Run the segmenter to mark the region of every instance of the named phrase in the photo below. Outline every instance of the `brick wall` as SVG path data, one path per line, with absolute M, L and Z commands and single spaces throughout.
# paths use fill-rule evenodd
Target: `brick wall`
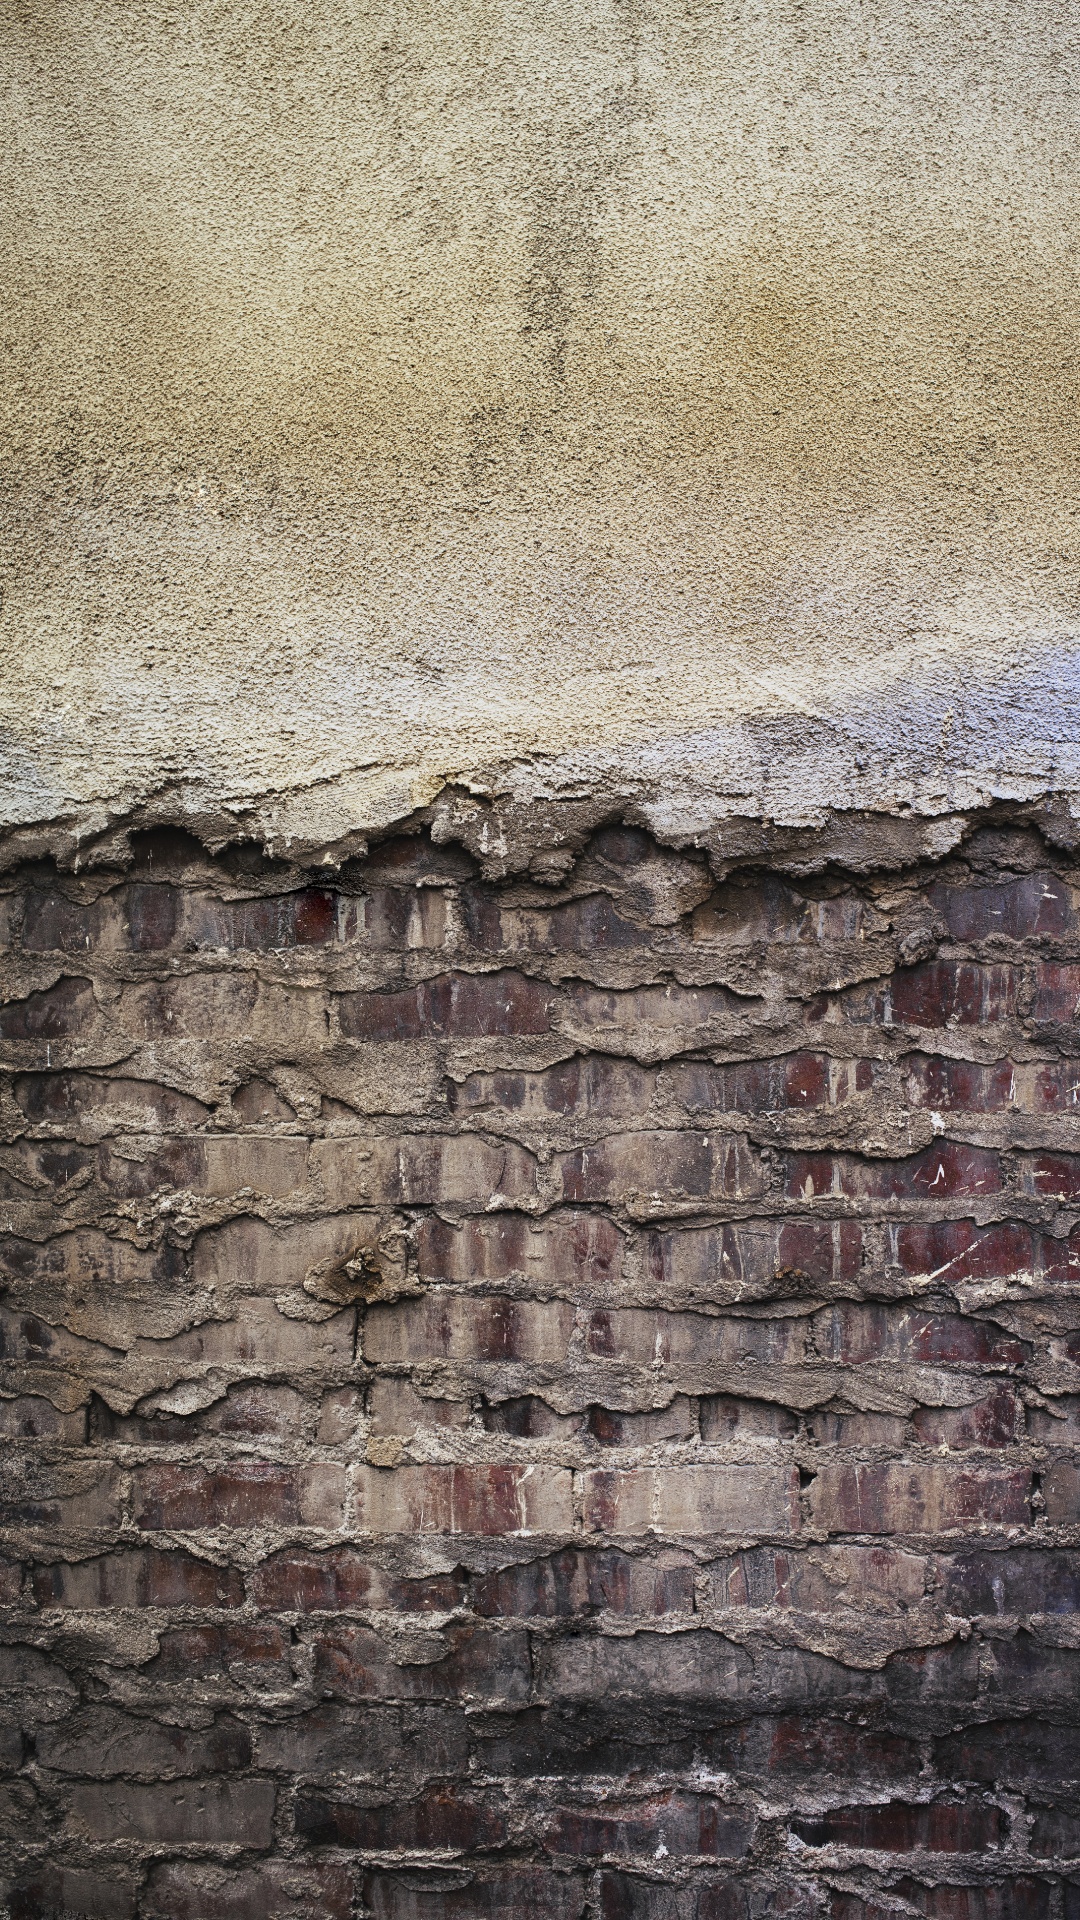
M 718 883 L 702 857 L 668 853 L 629 828 L 597 832 L 556 887 L 485 879 L 462 849 L 404 837 L 326 880 L 235 851 L 214 861 L 177 835 L 143 836 L 126 871 L 22 870 L 3 897 L 4 1228 L 1 1873 L 9 1914 L 124 1920 L 513 1920 L 886 1920 L 1077 1920 L 1080 1915 L 1080 871 L 1029 829 L 985 819 L 945 862 L 861 874 L 737 867 Z

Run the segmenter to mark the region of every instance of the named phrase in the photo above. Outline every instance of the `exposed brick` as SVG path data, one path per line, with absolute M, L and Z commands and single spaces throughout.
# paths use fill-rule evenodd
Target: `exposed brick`
M 136 1909 L 136 1891 L 134 1879 L 119 1863 L 111 1863 L 108 1870 L 101 1872 L 77 1866 L 39 1864 L 26 1868 L 9 1884 L 0 1883 L 0 1894 L 13 1920 L 52 1920 L 52 1916 L 80 1915 L 80 1920 L 134 1920 Z
M 471 1604 L 480 1616 L 562 1618 L 604 1610 L 623 1615 L 691 1613 L 694 1607 L 694 1562 L 687 1557 L 668 1554 L 655 1558 L 637 1557 L 611 1550 L 565 1548 L 557 1553 L 481 1576 L 472 1585 Z
M 542 1223 L 522 1214 L 507 1213 L 488 1218 L 469 1218 L 456 1224 L 431 1215 L 421 1222 L 417 1238 L 417 1260 L 420 1277 L 432 1281 L 500 1280 L 519 1273 L 548 1287 L 602 1288 L 619 1275 L 624 1243 L 618 1228 L 605 1216 L 578 1214 Z
M 1076 929 L 1075 895 L 1055 873 L 1041 870 L 995 885 L 935 886 L 928 889 L 928 899 L 943 918 L 951 938 L 962 941 L 976 941 L 991 937 L 1020 941 L 1040 936 L 1060 937 Z
M 932 1146 L 904 1160 L 876 1160 L 821 1152 L 792 1154 L 788 1162 L 785 1190 L 789 1197 L 808 1201 L 825 1196 L 867 1201 L 946 1200 L 999 1192 L 1004 1182 L 998 1157 L 995 1152 L 946 1141 Z
M 880 987 L 850 991 L 843 1002 L 846 1019 L 864 1023 L 932 1029 L 960 1026 L 982 1026 L 1015 1014 L 1021 979 L 1016 969 L 1007 965 L 986 965 L 950 960 L 934 960 L 898 970 Z
M 402 1466 L 389 1471 L 377 1468 L 358 1468 L 355 1486 L 357 1527 L 375 1532 L 493 1534 L 516 1535 L 529 1532 L 570 1530 L 573 1523 L 571 1474 L 545 1466 L 476 1466 Z
M 963 1468 L 946 1463 L 892 1462 L 885 1464 L 847 1465 L 825 1461 L 815 1479 L 810 1494 L 813 1522 L 831 1532 L 890 1535 L 910 1531 L 947 1531 L 985 1523 L 992 1526 L 1016 1526 L 1028 1521 L 1031 1480 L 1028 1470 L 985 1467 Z
M 926 1920 L 1050 1920 L 1053 1888 L 1039 1879 L 1010 1877 L 1006 1880 L 965 1886 L 953 1884 L 927 1885 L 904 1878 L 893 1883 L 891 1894 L 865 1898 L 856 1894 L 834 1893 L 829 1910 L 830 1920 L 895 1920 L 897 1898 L 905 1901 L 904 1911 L 926 1916 Z
M 752 1817 L 706 1795 L 669 1792 L 649 1798 L 596 1808 L 583 1805 L 558 1807 L 544 1834 L 544 1844 L 552 1853 L 580 1856 L 656 1855 L 659 1848 L 673 1855 L 691 1855 L 722 1859 L 743 1858 L 750 1848 L 754 1825 Z
M 736 1361 L 748 1357 L 782 1364 L 801 1361 L 806 1355 L 807 1323 L 800 1317 L 765 1320 L 715 1317 L 691 1313 L 670 1313 L 628 1309 L 597 1309 L 588 1315 L 585 1331 L 585 1348 L 590 1356 L 648 1366 L 676 1362 Z
M 536 1194 L 535 1157 L 515 1144 L 486 1142 L 467 1135 L 413 1135 L 390 1139 L 326 1139 L 313 1144 L 310 1162 L 332 1207 L 345 1208 L 370 1203 L 420 1205 L 454 1203 L 484 1207 L 530 1201 Z
M 1063 1201 L 1075 1200 L 1080 1194 L 1080 1155 L 1042 1153 L 1032 1158 L 1025 1166 L 1025 1185 L 1031 1193 Z
M 650 1531 L 680 1534 L 756 1531 L 790 1533 L 798 1529 L 798 1476 L 796 1471 L 753 1466 L 715 1465 L 585 1472 L 582 1476 L 586 1530 L 640 1535 Z
M 1053 1524 L 1074 1526 L 1080 1523 L 1080 1459 L 1063 1459 L 1055 1462 L 1043 1479 L 1042 1488 L 1048 1520 Z
M 1069 1025 L 1075 1022 L 1080 1012 L 1080 965 L 1045 961 L 1035 964 L 1035 990 L 1031 1011 L 1032 1019 L 1038 1023 Z
M 209 1118 L 210 1110 L 205 1104 L 170 1087 L 149 1081 L 69 1072 L 65 1073 L 28 1073 L 17 1076 L 13 1086 L 15 1098 L 24 1115 L 33 1122 L 69 1126 L 101 1126 L 113 1130 L 151 1132 L 198 1128 Z
M 841 1807 L 815 1818 L 793 1820 L 792 1829 L 808 1846 L 838 1846 L 893 1853 L 914 1851 L 970 1853 L 1000 1846 L 1007 1835 L 1006 1818 L 998 1807 L 975 1802 L 914 1804 L 893 1802 L 881 1805 Z
M 139 1906 L 144 1920 L 352 1920 L 354 1882 L 350 1871 L 332 1863 L 307 1864 L 289 1858 L 235 1871 L 198 1865 L 194 1860 L 169 1860 L 154 1866 Z
M 996 1786 L 1023 1786 L 1028 1781 L 1055 1788 L 1065 1781 L 1080 1782 L 1080 1726 L 1055 1724 L 1040 1716 L 980 1723 L 938 1739 L 934 1747 L 934 1763 L 943 1778 Z
M 459 1038 L 541 1034 L 549 1030 L 553 998 L 552 990 L 544 983 L 512 970 L 483 974 L 448 973 L 431 978 L 412 990 L 343 994 L 336 998 L 342 1032 L 351 1038 L 398 1040 L 435 1036 Z
M 0 1037 L 15 1040 L 45 1040 L 62 1039 L 77 1035 L 86 1030 L 96 1019 L 96 1005 L 90 980 L 77 976 L 60 979 L 52 988 L 31 994 L 24 999 L 10 1001 L 0 1008 Z
M 429 1788 L 420 1800 L 405 1803 L 398 1799 L 379 1805 L 356 1805 L 315 1792 L 301 1792 L 294 1815 L 296 1833 L 311 1844 L 384 1851 L 400 1848 L 457 1852 L 498 1846 L 507 1838 L 507 1815 L 498 1803 L 453 1786 Z
M 963 1316 L 937 1313 L 915 1306 L 900 1307 L 848 1302 L 823 1310 L 814 1319 L 815 1350 L 822 1356 L 849 1364 L 881 1358 L 893 1358 L 909 1362 L 972 1364 L 1001 1369 L 1022 1366 L 1028 1352 L 1026 1344 L 987 1321 Z
M 764 1192 L 765 1178 L 759 1157 L 746 1141 L 723 1133 L 670 1132 L 616 1135 L 558 1157 L 563 1199 L 572 1202 L 629 1202 L 639 1195 L 643 1200 L 732 1198 L 753 1197 Z
M 155 1529 L 242 1528 L 271 1524 L 337 1528 L 342 1524 L 346 1491 L 345 1473 L 334 1465 L 294 1468 L 265 1463 L 237 1463 L 215 1470 L 179 1465 L 148 1466 L 133 1474 L 134 1495 L 133 1516 L 136 1526 Z
M 172 1784 L 134 1785 L 124 1782 L 101 1784 L 77 1784 L 72 1791 L 72 1821 L 95 1838 L 105 1841 L 136 1840 L 168 1844 L 193 1842 L 263 1848 L 270 1846 L 276 1792 L 271 1782 L 249 1778 L 234 1780 L 218 1777 L 196 1781 L 178 1781 Z
M 398 1665 L 392 1660 L 386 1642 L 370 1628 L 342 1624 L 318 1633 L 314 1641 L 314 1676 L 318 1692 L 348 1701 L 393 1699 L 499 1701 L 519 1706 L 527 1698 L 530 1685 L 530 1663 L 526 1635 L 516 1630 L 494 1632 L 487 1628 L 454 1628 L 445 1633 L 446 1656 L 422 1665 Z
M 926 1444 L 956 1450 L 1010 1446 L 1024 1437 L 1025 1423 L 1023 1402 L 1013 1390 L 1002 1386 L 982 1400 L 962 1409 L 919 1408 L 913 1416 L 913 1428 L 918 1439 Z
M 586 1910 L 585 1886 L 580 1878 L 534 1867 L 496 1867 L 485 1872 L 472 1873 L 458 1884 L 417 1885 L 415 1876 L 369 1870 L 362 1879 L 362 1896 L 374 1920 L 520 1920 L 523 1915 L 535 1916 L 535 1920 L 583 1920 Z
M 704 1299 L 722 1298 L 749 1299 L 771 1295 L 778 1279 L 794 1280 L 796 1276 L 823 1285 L 851 1283 L 860 1272 L 863 1256 L 863 1236 L 860 1224 L 854 1221 L 789 1220 L 781 1223 L 755 1221 L 650 1233 L 645 1243 L 648 1276 L 664 1297 L 673 1290 L 694 1292 Z
M 353 1608 L 389 1608 L 409 1612 L 451 1612 L 463 1598 L 464 1586 L 460 1574 L 445 1574 L 416 1579 L 391 1577 L 352 1548 L 335 1548 L 324 1552 L 290 1549 L 266 1558 L 251 1575 L 251 1595 L 257 1607 L 271 1611 L 337 1611 Z
M 34 1569 L 33 1592 L 38 1605 L 87 1610 L 102 1608 L 239 1607 L 244 1600 L 243 1582 L 239 1572 L 178 1550 L 164 1551 L 148 1549 L 120 1550 L 71 1564 L 55 1563 Z
M 41 1765 L 59 1772 L 103 1779 L 125 1776 L 176 1777 L 234 1771 L 249 1767 L 253 1747 L 248 1729 L 229 1716 L 223 1716 L 206 1729 L 161 1724 L 100 1707 L 37 1733 L 36 1758 Z
M 503 1297 L 430 1294 L 421 1299 L 367 1309 L 363 1319 L 362 1336 L 364 1357 L 372 1362 L 416 1362 L 438 1358 L 460 1360 L 558 1362 L 564 1360 L 575 1320 L 574 1308 L 565 1303 L 520 1301 Z

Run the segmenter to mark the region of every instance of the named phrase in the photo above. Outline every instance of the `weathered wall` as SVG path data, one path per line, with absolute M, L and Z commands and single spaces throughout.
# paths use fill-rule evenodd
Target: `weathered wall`
M 1080 1160 L 1076 1130 L 1080 867 L 1025 824 L 987 817 L 954 825 L 950 858 L 887 860 L 869 828 L 862 875 L 778 853 L 725 874 L 620 827 L 595 834 L 560 887 L 484 878 L 460 844 L 394 840 L 325 883 L 242 850 L 213 861 L 175 834 L 137 838 L 133 868 L 74 878 L 44 864 L 15 874 L 3 899 L 3 1218 L 9 1231 L 0 1411 L 6 1437 L 0 1740 L 3 1885 L 14 1920 L 77 1912 L 105 1920 L 520 1920 L 826 1920 L 1076 1920 L 1079 1914 Z
M 1061 0 L 890 0 L 855 8 L 846 0 L 583 0 L 571 5 L 184 0 L 4 0 L 0 58 L 3 553 L 0 693 L 8 735 L 3 823 L 69 851 L 125 816 L 183 819 L 222 842 L 241 829 L 311 855 L 427 803 L 449 778 L 520 793 L 597 791 L 637 807 L 661 833 L 698 830 L 733 812 L 808 821 L 825 805 L 945 810 L 991 797 L 1077 791 L 1077 9 Z

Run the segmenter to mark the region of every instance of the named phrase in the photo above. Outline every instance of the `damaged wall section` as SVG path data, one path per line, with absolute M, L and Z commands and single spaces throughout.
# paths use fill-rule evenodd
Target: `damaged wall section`
M 484 877 L 470 852 L 422 833 L 387 842 L 327 879 L 233 848 L 213 859 L 178 833 L 136 835 L 130 864 L 75 877 L 41 863 L 10 875 L 3 898 L 3 1343 L 2 1888 L 14 1920 L 76 1911 L 103 1920 L 519 1920 L 813 1920 L 1076 1920 L 1080 1913 L 1080 1139 L 1080 866 L 1026 824 L 988 815 L 962 824 L 945 858 L 801 874 L 665 850 L 636 828 L 603 827 L 548 880 Z

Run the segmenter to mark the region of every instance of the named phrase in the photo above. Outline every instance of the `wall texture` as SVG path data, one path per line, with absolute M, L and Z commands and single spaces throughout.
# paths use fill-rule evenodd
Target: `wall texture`
M 0 1880 L 13 1920 L 80 1913 L 104 1920 L 708 1920 L 1076 1920 L 1080 1912 L 1080 1157 L 1077 1134 L 1080 871 L 1072 854 L 1005 810 L 954 826 L 955 850 L 936 861 L 866 829 L 861 872 L 790 850 L 716 866 L 618 826 L 595 831 L 557 885 L 485 877 L 465 847 L 426 832 L 388 841 L 326 882 L 242 848 L 214 860 L 178 833 L 134 836 L 132 865 L 75 878 L 46 863 L 14 872 L 4 896 L 2 1221 L 10 1233 L 2 1320 L 4 1463 Z
M 823 805 L 928 811 L 1080 788 L 1077 721 L 1077 9 L 1066 0 L 708 0 L 370 0 L 257 0 L 3 0 L 0 258 L 0 462 L 4 540 L 0 689 L 9 767 L 0 820 L 28 851 L 44 842 L 70 855 L 125 818 L 182 820 L 219 844 L 245 832 L 315 858 L 426 805 L 449 779 L 525 796 L 602 790 L 666 836 L 740 814 L 813 821 Z

